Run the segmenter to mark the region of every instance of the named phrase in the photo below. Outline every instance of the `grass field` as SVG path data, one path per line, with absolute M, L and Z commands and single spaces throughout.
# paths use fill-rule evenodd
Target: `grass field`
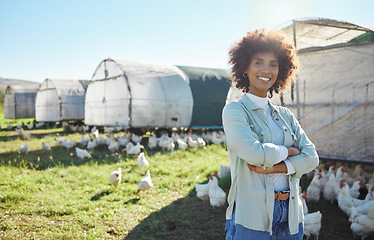
M 225 213 L 227 205 L 213 210 L 209 203 L 196 198 L 195 183 L 206 183 L 210 174 L 218 170 L 220 165 L 228 165 L 228 156 L 224 145 L 210 145 L 202 149 L 192 149 L 185 151 L 166 152 L 161 149 L 152 152 L 146 148 L 146 156 L 150 163 L 148 168 L 138 169 L 136 156 L 127 156 L 123 148 L 111 154 L 105 147 L 90 151 L 94 159 L 82 160 L 76 157 L 74 149 L 68 150 L 55 145 L 54 138 L 80 139 L 81 134 L 65 134 L 60 127 L 51 129 L 27 130 L 32 135 L 29 140 L 24 139 L 13 131 L 0 131 L 0 239 L 151 239 L 224 239 Z M 336 202 L 332 204 L 322 199 L 318 202 L 308 202 L 309 212 L 322 211 L 322 226 L 319 239 L 355 239 L 349 227 L 348 218 L 339 208 Z M 148 169 L 150 170 L 154 186 L 147 192 L 137 193 L 138 183 Z M 108 182 L 110 173 L 118 168 L 122 167 L 122 183 L 114 189 Z M 26 155 L 21 155 L 18 150 L 27 140 L 30 145 L 30 152 Z M 219 179 L 220 185 L 227 193 L 230 185 L 230 178 Z M 52 150 L 44 153 L 41 148 L 42 142 L 52 142 Z M 301 185 L 305 191 L 309 182 L 304 176 L 301 180 Z M 365 240 L 374 239 L 372 235 Z M 143 139 L 145 146 L 148 139 Z
M 197 198 L 194 189 L 195 183 L 207 182 L 208 175 L 218 170 L 220 164 L 228 165 L 227 153 L 224 146 L 210 145 L 203 149 L 193 149 L 186 151 L 165 152 L 161 150 L 153 152 L 147 151 L 147 158 L 150 163 L 149 167 L 154 185 L 148 192 L 137 193 L 138 183 L 147 170 L 137 166 L 137 157 L 127 156 L 125 151 L 120 150 L 111 154 L 106 148 L 92 151 L 93 160 L 81 160 L 75 156 L 75 151 L 56 146 L 53 139 L 65 135 L 60 129 L 28 131 L 33 135 L 28 141 L 31 149 L 27 156 L 18 153 L 20 146 L 26 141 L 13 132 L 5 131 L 0 132 L 0 140 L 1 144 L 0 155 L 0 239 L 149 239 L 224 239 L 225 207 L 214 209 L 208 203 Z M 109 174 L 118 168 L 122 167 L 122 183 L 114 189 L 108 182 Z M 51 152 L 41 152 L 41 142 L 53 142 Z M 230 178 L 220 179 L 220 184 L 227 192 Z M 68 139 L 79 139 L 81 134 L 69 134 Z

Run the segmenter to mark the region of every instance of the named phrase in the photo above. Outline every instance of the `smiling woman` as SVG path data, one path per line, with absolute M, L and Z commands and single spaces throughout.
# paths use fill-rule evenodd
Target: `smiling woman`
M 318 156 L 314 146 L 301 128 L 297 120 L 287 108 L 272 105 L 269 100 L 274 93 L 278 93 L 284 89 L 291 83 L 298 67 L 298 63 L 294 46 L 287 42 L 280 32 L 267 32 L 262 30 L 250 32 L 240 41 L 235 44 L 230 51 L 230 61 L 232 65 L 233 83 L 246 94 L 237 102 L 233 102 L 225 106 L 222 116 L 229 156 L 232 182 L 228 198 L 229 206 L 226 213 L 226 239 L 303 239 L 303 209 L 298 200 L 299 180 L 301 176 L 315 168 L 318 164 Z

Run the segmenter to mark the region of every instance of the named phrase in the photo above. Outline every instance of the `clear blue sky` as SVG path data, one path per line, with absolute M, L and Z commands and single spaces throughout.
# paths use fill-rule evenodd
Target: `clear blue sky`
M 46 78 L 69 79 L 90 79 L 101 61 L 109 57 L 134 60 L 170 63 L 168 64 L 220 68 L 229 68 L 227 53 L 232 43 L 240 39 L 248 31 L 260 28 L 274 28 L 296 18 L 316 17 L 331 18 L 365 26 L 374 26 L 374 19 L 373 15 L 374 1 L 370 0 L 260 0 L 188 0 L 183 1 L 173 0 L 105 0 L 0 0 L 0 77 L 43 82 Z

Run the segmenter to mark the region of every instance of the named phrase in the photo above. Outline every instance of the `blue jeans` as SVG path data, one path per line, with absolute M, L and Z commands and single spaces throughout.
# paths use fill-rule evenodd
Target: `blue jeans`
M 299 231 L 297 234 L 291 235 L 289 230 L 288 223 L 288 199 L 283 201 L 275 201 L 274 205 L 274 209 L 272 227 L 272 236 L 269 232 L 253 230 L 246 228 L 241 225 L 235 223 L 235 210 L 236 206 L 234 204 L 234 207 L 232 215 L 232 219 L 226 221 L 226 240 L 245 240 L 249 239 L 254 240 L 283 240 L 302 240 L 303 236 L 303 223 L 299 223 Z

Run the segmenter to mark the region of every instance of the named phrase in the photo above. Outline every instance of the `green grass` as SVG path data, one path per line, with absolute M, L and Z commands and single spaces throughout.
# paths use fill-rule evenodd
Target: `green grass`
M 195 183 L 207 182 L 209 174 L 216 172 L 221 164 L 228 165 L 228 156 L 224 146 L 210 145 L 203 149 L 192 149 L 188 151 L 177 150 L 173 152 L 155 151 L 146 151 L 147 158 L 150 163 L 149 167 L 154 185 L 148 192 L 137 193 L 138 183 L 145 173 L 147 168 L 138 169 L 136 156 L 128 156 L 122 149 L 112 154 L 104 148 L 92 151 L 93 160 L 82 160 L 76 157 L 74 150 L 67 150 L 55 145 L 54 137 L 80 138 L 79 134 L 64 135 L 60 129 L 31 131 L 30 148 L 28 155 L 20 155 L 17 150 L 26 141 L 13 132 L 4 131 L 0 132 L 0 208 L 0 239 L 33 239 L 224 239 L 224 230 L 226 205 L 218 209 L 213 209 L 210 204 L 197 198 L 194 188 Z M 122 183 L 114 189 L 108 182 L 109 174 L 119 167 L 122 167 Z M 41 142 L 52 142 L 52 150 L 48 152 L 41 152 Z M 220 179 L 220 184 L 227 192 L 230 184 L 230 178 Z

